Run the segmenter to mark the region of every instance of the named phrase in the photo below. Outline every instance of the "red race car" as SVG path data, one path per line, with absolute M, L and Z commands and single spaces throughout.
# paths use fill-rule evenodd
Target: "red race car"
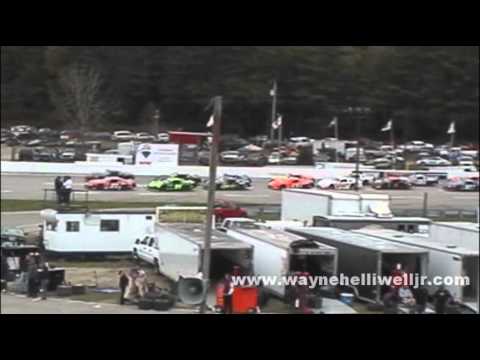
M 279 190 L 293 188 L 310 189 L 315 186 L 315 182 L 314 178 L 308 176 L 298 175 L 291 175 L 283 177 L 278 177 L 271 180 L 268 184 L 269 189 L 275 190 Z
M 85 188 L 89 190 L 100 190 L 111 191 L 109 190 L 123 191 L 134 190 L 136 187 L 136 182 L 131 179 L 126 179 L 118 177 L 108 177 L 101 179 L 93 179 L 89 181 L 85 184 Z
M 220 200 L 216 202 L 214 211 L 216 222 L 220 222 L 227 218 L 244 218 L 249 216 L 246 210 L 230 202 Z

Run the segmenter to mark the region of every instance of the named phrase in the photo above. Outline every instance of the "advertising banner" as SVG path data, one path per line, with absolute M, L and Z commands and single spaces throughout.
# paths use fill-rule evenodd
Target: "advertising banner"
M 136 154 L 136 165 L 159 165 L 174 166 L 178 166 L 179 156 L 179 145 L 175 144 L 141 144 L 138 148 Z

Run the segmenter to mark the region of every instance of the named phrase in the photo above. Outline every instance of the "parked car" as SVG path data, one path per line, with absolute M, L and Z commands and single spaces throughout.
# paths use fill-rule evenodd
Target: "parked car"
M 356 177 L 340 177 L 342 178 L 322 179 L 316 182 L 316 187 L 320 189 L 341 190 L 356 190 Z M 360 189 L 363 185 L 361 181 L 359 181 L 359 187 Z
M 246 160 L 246 156 L 241 154 L 239 151 L 225 151 L 220 154 L 220 158 L 222 162 L 222 163 L 229 164 L 237 164 Z
M 35 148 L 24 148 L 19 150 L 18 157 L 19 161 L 30 161 L 47 162 L 54 161 L 58 159 L 58 153 L 56 149 L 52 149 L 43 147 L 37 147 Z
M 74 130 L 65 130 L 60 132 L 60 139 L 65 141 L 77 139 L 81 138 L 83 135 L 80 131 Z
M 73 148 L 68 148 L 59 152 L 58 159 L 61 161 L 68 162 L 72 162 L 76 160 L 77 156 L 77 151 Z
M 423 141 L 410 141 L 412 142 L 407 143 L 405 147 L 405 150 L 412 152 L 418 152 L 422 151 L 423 148 L 424 150 L 425 144 Z
M 417 161 L 416 164 L 419 166 L 451 166 L 452 164 L 451 162 L 447 160 L 440 157 L 433 157 L 429 158 L 425 158 Z
M 131 179 L 125 179 L 118 177 L 105 177 L 107 178 L 89 180 L 85 185 L 88 190 L 105 191 L 113 191 L 111 190 L 119 191 L 123 191 L 134 190 L 136 187 L 136 182 Z
M 130 131 L 124 130 L 120 131 L 115 131 L 112 136 L 112 141 L 132 141 L 136 139 L 136 135 Z
M 268 164 L 273 165 L 279 165 L 281 162 L 281 157 L 279 153 L 277 152 L 272 152 L 268 158 Z
M 302 176 L 293 176 L 289 176 L 277 177 L 271 180 L 268 184 L 268 188 L 274 190 L 280 190 L 292 188 L 297 188 L 310 189 L 315 186 L 315 182 L 312 177 Z
M 151 191 L 191 191 L 196 187 L 195 182 L 176 177 L 171 177 L 165 178 L 161 177 L 153 180 L 147 185 L 147 189 Z
M 26 125 L 18 125 L 10 128 L 10 132 L 16 137 L 18 137 L 22 135 L 32 135 L 36 133 L 36 129 L 34 127 Z
M 146 132 L 141 132 L 136 134 L 136 140 L 139 141 L 145 142 L 149 141 L 152 142 L 156 141 L 156 137 Z
M 457 165 L 464 166 L 473 166 L 475 165 L 473 157 L 469 156 L 460 156 L 459 158 L 458 156 L 455 162 Z
M 170 137 L 168 133 L 159 133 L 157 136 L 158 141 L 162 143 L 169 143 L 170 141 Z
M 406 190 L 410 189 L 412 185 L 410 181 L 407 177 L 397 176 L 390 176 L 388 177 L 387 177 L 375 180 L 375 181 L 372 186 L 375 189 L 387 190 L 392 189 L 399 189 Z

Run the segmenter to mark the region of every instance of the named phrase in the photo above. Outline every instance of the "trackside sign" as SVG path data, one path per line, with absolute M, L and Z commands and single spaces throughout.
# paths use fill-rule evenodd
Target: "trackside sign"
M 159 165 L 178 166 L 179 156 L 179 145 L 175 144 L 141 144 L 138 148 L 136 154 L 136 165 Z

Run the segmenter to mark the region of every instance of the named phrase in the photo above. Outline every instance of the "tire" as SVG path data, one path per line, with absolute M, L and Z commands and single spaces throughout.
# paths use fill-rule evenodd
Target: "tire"
M 335 190 L 335 185 L 330 185 L 328 188 L 328 189 L 333 190 Z
M 173 298 L 165 295 L 161 297 L 154 300 L 153 301 L 153 309 L 157 311 L 167 311 L 171 309 L 174 305 L 174 303 Z
M 142 310 L 152 310 L 154 307 L 154 300 L 146 298 L 142 298 L 144 299 L 140 299 L 138 303 L 138 308 Z

